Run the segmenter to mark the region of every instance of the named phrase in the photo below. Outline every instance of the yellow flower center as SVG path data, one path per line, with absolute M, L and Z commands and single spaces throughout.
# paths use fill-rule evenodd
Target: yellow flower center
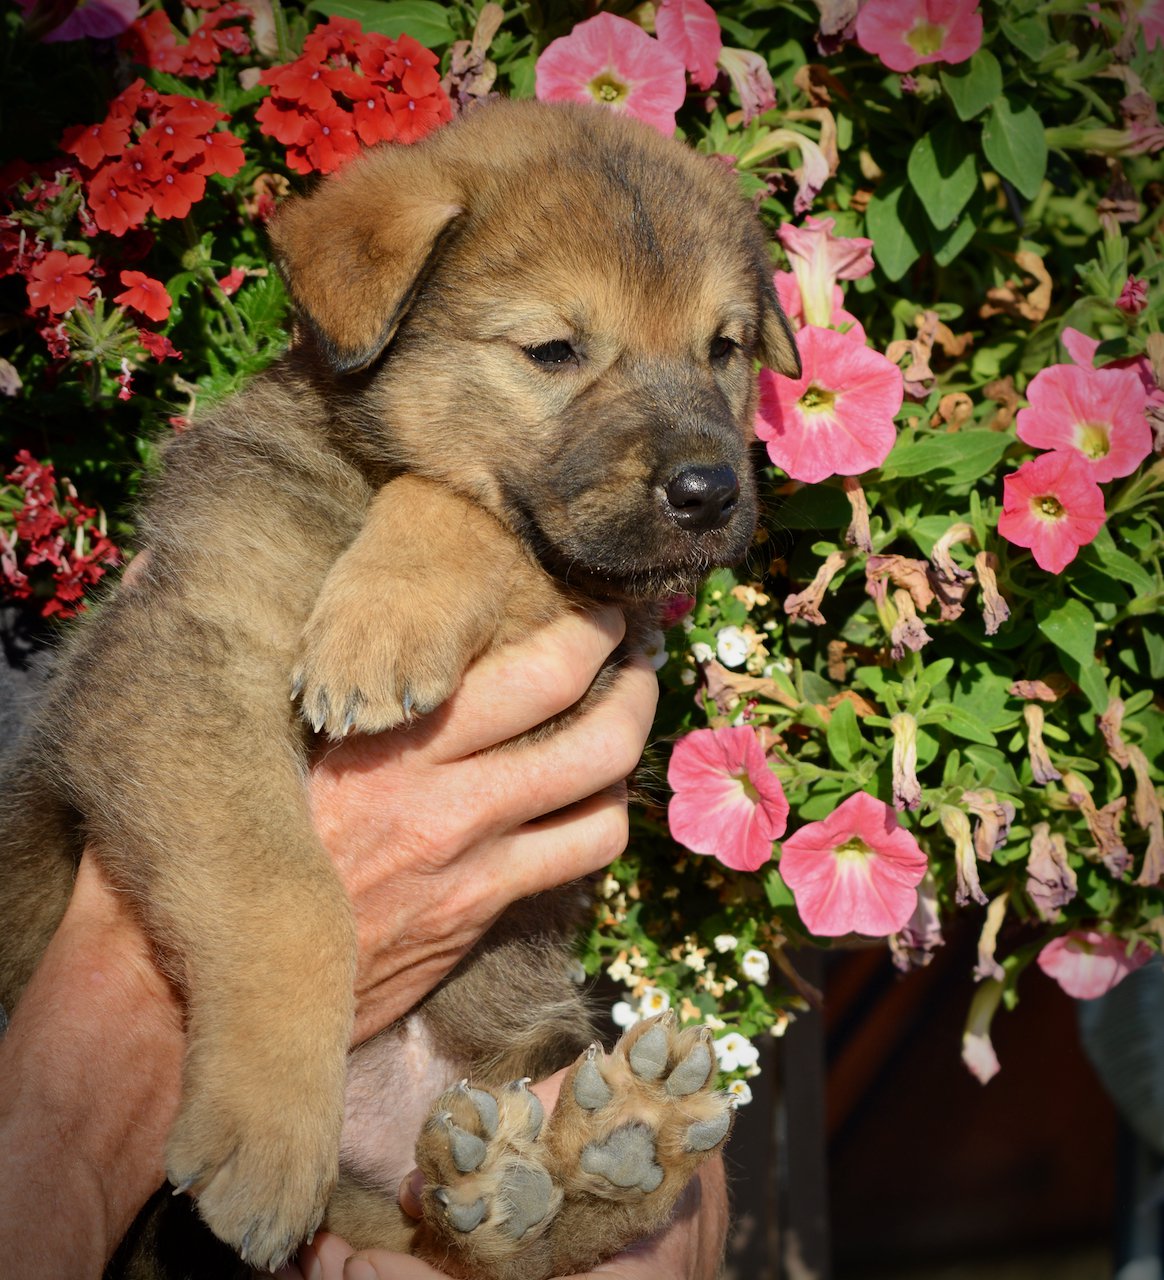
M 827 413 L 832 410 L 836 400 L 836 393 L 813 383 L 807 388 L 798 401 L 799 407 L 807 413 Z
M 607 105 L 619 104 L 629 95 L 629 86 L 619 80 L 608 70 L 601 73 L 588 83 L 587 87 L 594 98 L 600 103 Z
M 873 851 L 867 843 L 859 837 L 854 836 L 835 848 L 836 855 L 839 860 L 850 861 L 862 861 L 871 855 Z
M 1077 440 L 1079 449 L 1085 456 L 1094 461 L 1106 457 L 1110 451 L 1111 444 L 1108 424 L 1099 422 L 1084 422 L 1077 426 Z
M 924 21 L 918 21 L 906 35 L 906 41 L 916 53 L 923 57 L 938 53 L 943 46 L 946 30 L 943 26 L 934 24 Z
M 1065 513 L 1063 506 L 1052 494 L 1038 496 L 1032 500 L 1032 507 L 1034 514 L 1048 520 L 1057 520 L 1062 518 Z
M 746 772 L 734 775 L 736 780 L 739 782 L 746 798 L 754 804 L 758 804 L 761 798 L 760 794 L 751 780 L 748 774 Z

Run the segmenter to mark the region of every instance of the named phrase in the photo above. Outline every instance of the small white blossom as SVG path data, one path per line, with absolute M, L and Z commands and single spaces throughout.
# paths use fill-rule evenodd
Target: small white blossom
M 780 1038 L 785 1034 L 792 1020 L 786 1012 L 782 1011 L 776 1015 L 776 1019 L 773 1025 L 770 1029 L 770 1034 L 775 1038 Z
M 713 945 L 717 952 L 723 954 L 734 950 L 738 944 L 738 938 L 730 934 L 722 934 L 716 936 L 713 940 Z
M 642 652 L 654 670 L 660 670 L 667 662 L 669 657 L 664 634 L 661 630 L 653 630 L 644 637 L 642 644 Z
M 684 964 L 689 968 L 695 972 L 703 972 L 706 968 L 706 962 L 704 956 L 697 951 L 689 951 L 683 955 Z
M 745 1080 L 733 1080 L 727 1085 L 726 1092 L 732 1096 L 731 1106 L 736 1107 L 749 1104 L 753 1099 L 752 1090 Z
M 648 987 L 644 991 L 639 1002 L 639 1014 L 643 1017 L 647 1017 L 661 1013 L 670 1008 L 670 997 L 667 992 L 656 987 Z
M 694 643 L 691 647 L 691 653 L 696 662 L 701 663 L 705 663 L 711 660 L 714 656 L 714 652 L 710 646 L 704 642 L 700 641 Z
M 769 979 L 770 965 L 769 958 L 765 953 L 755 949 L 750 949 L 744 953 L 740 963 L 741 970 L 750 981 L 761 986 L 766 985 Z
M 711 1014 L 706 1014 L 703 1020 L 705 1025 L 712 1030 L 723 1030 L 726 1026 L 726 1022 Z
M 748 1040 L 738 1032 L 731 1032 L 727 1035 L 717 1039 L 712 1043 L 721 1071 L 732 1072 L 756 1065 L 759 1057 L 759 1050 Z
M 623 955 L 607 967 L 606 973 L 612 980 L 625 983 L 631 983 L 634 979 L 634 973 L 625 956 Z
M 636 1024 L 641 1019 L 639 1014 L 627 1001 L 618 1001 L 611 1008 L 611 1018 L 617 1026 L 625 1030 Z
M 680 669 L 679 676 L 680 683 L 684 685 L 694 685 L 697 677 L 694 669 L 688 666 Z
M 717 635 L 716 654 L 720 662 L 726 667 L 735 668 L 743 664 L 748 654 L 750 646 L 747 638 L 738 626 L 729 626 L 722 629 Z

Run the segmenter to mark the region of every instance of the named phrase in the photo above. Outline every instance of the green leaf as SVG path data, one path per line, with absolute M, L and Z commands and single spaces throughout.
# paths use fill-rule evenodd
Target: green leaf
M 826 732 L 830 753 L 838 767 L 848 770 L 852 768 L 856 759 L 860 755 L 865 744 L 860 731 L 854 706 L 851 701 L 846 700 L 839 703 L 833 710 Z
M 1038 195 L 1045 173 L 1047 161 L 1047 145 L 1043 122 L 1036 110 L 1013 94 L 1007 94 L 996 101 L 984 124 L 982 138 L 985 156 L 995 170 L 1030 201 Z
M 1079 558 L 1082 563 L 1091 563 L 1110 576 L 1127 585 L 1138 595 L 1151 595 L 1160 588 L 1153 576 L 1137 561 L 1116 548 L 1108 530 L 1104 528 L 1093 544 L 1084 548 Z
M 920 256 L 926 243 L 926 218 L 912 188 L 900 179 L 885 184 L 871 199 L 866 214 L 866 229 L 876 246 L 875 260 L 890 281 L 898 281 Z
M 1034 16 L 1015 19 L 1003 19 L 1000 23 L 1000 29 L 1015 48 L 1033 62 L 1039 61 L 1051 46 L 1051 35 L 1045 18 Z
M 968 482 L 987 474 L 994 469 L 1011 442 L 1007 434 L 983 429 L 973 429 L 956 432 L 918 435 L 902 434 L 880 470 L 882 478 L 932 475 L 939 472 L 948 472 L 958 482 Z
M 1035 612 L 1038 628 L 1061 652 L 1075 658 L 1080 664 L 1093 662 L 1096 644 L 1096 623 L 1091 611 L 1079 600 L 1071 598 L 1052 608 L 1039 601 L 1035 601 Z
M 1002 76 L 1000 63 L 988 49 L 979 49 L 970 60 L 956 66 L 943 68 L 940 73 L 940 80 L 960 119 L 964 121 L 971 119 L 992 104 L 1002 93 Z
M 910 182 L 933 226 L 941 231 L 953 223 L 972 196 L 978 184 L 976 156 L 964 129 L 953 121 L 946 121 L 918 139 L 911 151 L 907 165 Z
M 986 746 L 996 746 L 997 742 L 996 736 L 975 717 L 951 703 L 930 703 L 924 717 L 924 723 L 939 726 L 955 736 Z
M 328 16 L 336 16 L 357 20 L 366 31 L 386 35 L 394 39 L 406 33 L 428 48 L 440 48 L 452 42 L 454 34 L 449 24 L 447 7 L 432 0 L 313 0 L 307 7 Z
M 970 200 L 951 225 L 943 230 L 930 226 L 927 230 L 930 246 L 938 265 L 946 266 L 958 258 L 970 243 L 982 222 L 985 205 L 984 195 L 980 185 L 976 185 Z
M 769 905 L 773 908 L 785 907 L 794 905 L 794 897 L 776 868 L 772 867 L 767 872 L 764 878 L 764 889 Z
M 848 527 L 852 518 L 852 509 L 842 490 L 826 485 L 804 485 L 789 497 L 771 501 L 769 523 L 774 529 L 803 530 L 831 530 Z

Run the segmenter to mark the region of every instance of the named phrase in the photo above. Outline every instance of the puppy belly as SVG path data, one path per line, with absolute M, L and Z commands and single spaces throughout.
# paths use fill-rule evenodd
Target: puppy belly
M 434 1099 L 465 1073 L 464 1064 L 442 1057 L 426 1030 L 423 1018 L 415 1016 L 361 1046 L 350 1055 L 341 1146 L 341 1165 L 369 1183 L 381 1186 L 394 1195 L 402 1178 L 415 1166 L 415 1142 Z

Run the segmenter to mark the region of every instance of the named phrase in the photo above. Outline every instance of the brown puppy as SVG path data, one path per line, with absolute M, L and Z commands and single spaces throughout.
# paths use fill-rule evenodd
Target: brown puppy
M 743 556 L 755 524 L 749 457 L 756 360 L 795 373 L 798 357 L 774 295 L 762 232 L 724 168 L 639 124 L 596 109 L 499 103 L 409 147 L 380 148 L 281 212 L 272 235 L 300 317 L 289 354 L 248 389 L 174 441 L 141 523 L 146 571 L 78 627 L 0 800 L 0 1002 L 15 1001 L 60 916 L 84 840 L 136 902 L 189 1006 L 189 1039 L 181 1111 L 167 1147 L 167 1171 L 217 1235 L 256 1267 L 278 1267 L 322 1220 L 338 1175 L 355 946 L 349 907 L 309 821 L 303 783 L 309 740 L 289 690 L 314 728 L 334 736 L 394 728 L 444 701 L 473 657 L 586 600 L 613 600 L 644 619 L 654 601 Z M 584 1008 L 565 975 L 578 894 L 515 908 L 408 1023 L 355 1053 L 347 1179 L 327 1218 L 357 1244 L 410 1245 L 454 1274 L 532 1280 L 585 1268 L 663 1221 L 696 1164 L 727 1135 L 727 1104 L 707 1089 L 714 1067 L 707 1038 L 664 1021 L 639 1024 L 610 1057 L 584 1052 L 545 1131 L 530 1093 L 503 1082 L 563 1066 L 593 1039 Z M 417 1150 L 428 1179 L 425 1222 L 414 1232 L 380 1191 L 391 1177 L 375 1158 L 374 1098 L 400 1087 L 402 1041 L 419 1035 L 436 1085 L 470 1077 L 437 1101 Z

